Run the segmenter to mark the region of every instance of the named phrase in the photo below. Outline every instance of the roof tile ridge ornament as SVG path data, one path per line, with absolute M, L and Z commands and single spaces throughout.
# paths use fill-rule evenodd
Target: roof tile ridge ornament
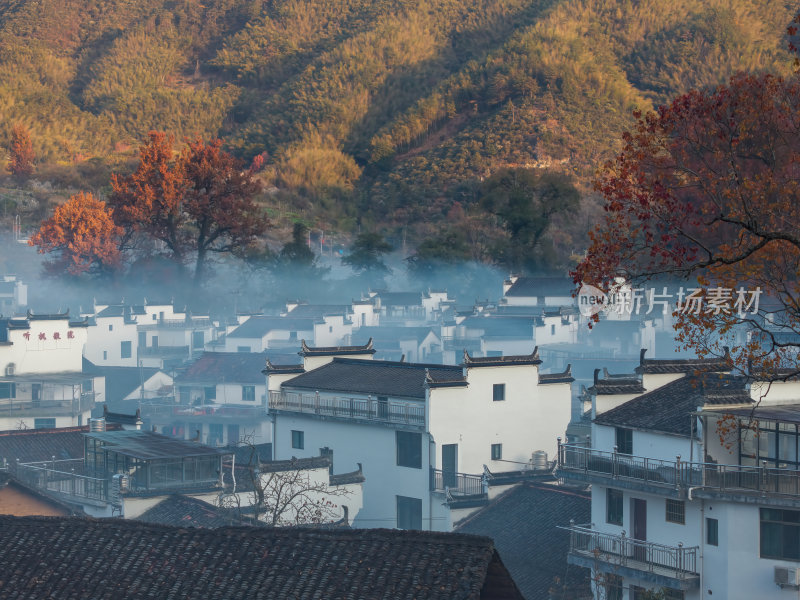
M 463 361 L 465 365 L 469 365 L 473 362 L 471 357 L 470 357 L 468 352 L 466 348 L 464 348 L 463 351 L 464 360 Z
M 306 353 L 311 351 L 310 347 L 306 343 L 305 339 L 301 339 L 301 348 L 303 353 Z
M 644 365 L 645 359 L 645 355 L 647 351 L 647 348 L 641 348 L 640 351 L 640 366 Z
M 533 351 L 530 355 L 532 359 L 536 360 L 540 360 L 539 351 L 539 347 L 540 346 L 536 345 Z

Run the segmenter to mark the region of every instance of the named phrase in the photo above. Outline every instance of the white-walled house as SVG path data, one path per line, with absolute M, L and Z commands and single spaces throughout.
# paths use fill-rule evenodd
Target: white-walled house
M 27 307 L 27 286 L 14 275 L 4 275 L 0 280 L 0 316 L 14 316 Z
M 316 325 L 322 325 L 316 319 L 266 316 L 251 316 L 248 320 L 228 334 L 225 339 L 225 352 L 262 352 L 268 349 L 299 347 L 301 339 L 314 340 Z
M 364 507 L 353 525 L 360 527 L 395 527 L 411 529 L 449 530 L 451 525 L 444 487 L 465 492 L 464 486 L 474 485 L 469 494 L 485 494 L 480 474 L 520 470 L 530 463 L 533 452 L 544 450 L 551 454 L 557 449 L 553 436 L 563 435 L 570 416 L 570 384 L 573 378 L 567 373 L 540 376 L 538 354 L 485 359 L 468 357 L 461 366 L 450 366 L 373 360 L 356 356 L 372 356 L 371 343 L 361 347 L 304 349 L 305 367 L 284 369 L 270 364 L 267 369 L 270 411 L 274 420 L 273 442 L 275 459 L 313 456 L 325 447 L 335 464 L 362 464 L 365 478 Z
M 87 321 L 71 322 L 68 314 L 40 315 L 29 312 L 26 318 L 0 319 L 0 407 L 0 430 L 24 428 L 49 428 L 81 425 L 87 422 L 97 399 L 96 388 L 102 387 L 102 377 L 84 373 L 82 352 L 87 338 Z
M 572 297 L 575 286 L 570 277 L 524 277 L 513 275 L 503 282 L 503 297 L 500 302 L 509 306 L 532 306 L 543 307 L 573 306 L 577 304 L 576 299 Z
M 800 464 L 798 457 L 798 426 L 800 422 L 800 381 L 775 382 L 768 386 L 725 373 L 724 361 L 647 360 L 637 369 L 646 392 L 598 413 L 593 423 L 591 447 L 567 444 L 560 447 L 558 475 L 569 482 L 592 484 L 592 522 L 570 527 L 570 563 L 592 569 L 597 598 L 636 599 L 642 590 L 663 590 L 668 598 L 796 598 L 800 590 Z
M 134 313 L 134 307 L 125 304 L 95 305 L 92 315 L 88 315 L 90 325 L 87 329 L 87 342 L 84 349 L 84 356 L 95 365 L 102 367 L 137 367 L 137 362 L 139 337 L 137 327 L 137 317 L 142 316 L 144 312 Z
M 175 379 L 175 401 L 170 403 L 159 402 L 142 404 L 142 416 L 148 428 L 155 426 L 159 432 L 184 439 L 195 439 L 199 431 L 201 441 L 211 446 L 233 445 L 246 442 L 253 444 L 267 443 L 271 441 L 271 428 L 266 408 L 266 383 L 262 373 L 267 359 L 266 353 L 239 353 L 205 352 Z

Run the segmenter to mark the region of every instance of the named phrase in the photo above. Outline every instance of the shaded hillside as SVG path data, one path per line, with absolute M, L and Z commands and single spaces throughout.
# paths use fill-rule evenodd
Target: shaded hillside
M 737 69 L 786 71 L 789 61 L 781 35 L 792 14 L 783 3 L 772 0 L 467 0 L 206 0 L 203 4 L 188 0 L 0 0 L 0 114 L 4 123 L 21 122 L 30 128 L 39 160 L 39 177 L 99 187 L 110 168 L 124 168 L 148 130 L 161 129 L 183 136 L 221 136 L 245 161 L 266 150 L 268 158 L 264 177 L 274 189 L 265 202 L 325 226 L 352 230 L 358 222 L 398 231 L 412 223 L 410 234 L 425 235 L 452 217 L 454 202 L 465 217 L 482 215 L 477 203 L 479 181 L 504 166 L 545 167 L 571 172 L 584 184 L 602 160 L 610 156 L 635 107 L 646 109 L 692 87 L 719 84 Z M 568 230 L 563 246 L 573 244 Z

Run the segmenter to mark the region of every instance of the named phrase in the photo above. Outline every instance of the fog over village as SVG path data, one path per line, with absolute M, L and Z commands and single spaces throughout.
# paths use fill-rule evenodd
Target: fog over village
M 0 599 L 75 598 L 665 600 L 796 598 L 800 591 L 800 19 L 796 8 L 768 0 L 589 2 L 582 0 L 380 0 L 177 0 L 45 0 L 0 4 L 0 576 Z

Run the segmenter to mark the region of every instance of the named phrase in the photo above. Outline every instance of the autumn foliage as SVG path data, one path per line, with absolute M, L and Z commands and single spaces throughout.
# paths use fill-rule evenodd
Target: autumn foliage
M 575 280 L 610 288 L 613 277 L 622 275 L 634 281 L 662 275 L 694 279 L 707 288 L 748 289 L 762 288 L 764 295 L 758 315 L 734 311 L 681 315 L 678 324 L 681 340 L 701 354 L 716 351 L 710 333 L 726 334 L 742 323 L 753 332 L 748 343 L 734 349 L 733 360 L 741 368 L 773 374 L 778 367 L 797 367 L 797 332 L 800 328 L 800 83 L 799 78 L 741 74 L 733 77 L 728 84 L 708 91 L 692 91 L 651 113 L 638 115 L 635 128 L 623 136 L 624 147 L 616 159 L 605 164 L 594 184 L 605 200 L 605 218 L 592 233 L 589 251 L 574 273 Z
M 30 133 L 27 127 L 18 123 L 13 126 L 11 130 L 11 136 L 8 169 L 14 176 L 21 178 L 28 177 L 33 173 L 35 157 L 32 144 Z
M 53 253 L 56 257 L 46 264 L 47 270 L 55 274 L 68 273 L 72 275 L 78 275 L 89 272 L 100 273 L 110 273 L 119 268 L 121 264 L 121 255 L 118 244 L 123 230 L 114 223 L 110 210 L 103 201 L 97 199 L 90 193 L 80 192 L 55 209 L 54 214 L 42 224 L 38 232 L 31 237 L 29 244 L 37 247 L 39 253 Z
M 199 139 L 189 142 L 176 157 L 173 138 L 162 132 L 151 132 L 149 142 L 140 148 L 138 168 L 129 176 L 113 175 L 111 203 L 115 220 L 123 228 L 126 246 L 134 248 L 152 239 L 163 243 L 172 259 L 183 266 L 191 257 L 195 259 L 194 280 L 199 283 L 204 278 L 210 253 L 241 252 L 266 231 L 267 221 L 253 201 L 260 188 L 251 171 L 245 170 L 235 158 L 222 150 L 220 139 L 207 143 Z

